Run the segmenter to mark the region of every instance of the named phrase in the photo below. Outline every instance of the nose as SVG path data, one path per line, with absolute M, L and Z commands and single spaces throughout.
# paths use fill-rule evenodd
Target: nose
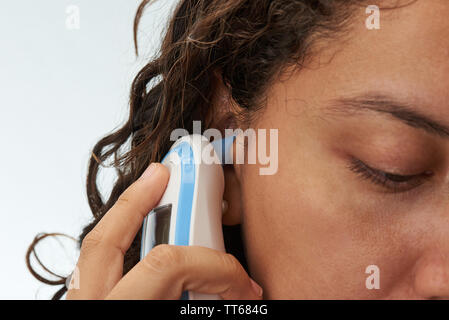
M 417 262 L 415 266 L 414 279 L 414 289 L 416 294 L 420 297 L 426 299 L 449 299 L 449 252 L 445 253 L 442 251 L 434 251 L 421 257 Z

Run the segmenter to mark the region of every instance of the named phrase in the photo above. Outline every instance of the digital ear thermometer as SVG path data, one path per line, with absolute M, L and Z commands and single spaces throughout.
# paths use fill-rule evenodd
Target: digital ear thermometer
M 151 249 L 160 244 L 187 245 L 195 245 L 204 246 L 224 252 L 225 250 L 222 229 L 222 215 L 224 184 L 224 175 L 221 163 L 229 163 L 225 158 L 230 154 L 229 150 L 234 140 L 234 136 L 210 143 L 203 135 L 194 134 L 189 136 L 185 136 L 176 141 L 164 158 L 161 163 L 166 166 L 170 172 L 170 177 L 165 192 L 157 206 L 148 215 L 143 222 L 141 249 L 141 259 L 146 256 Z M 182 295 L 181 299 L 195 300 L 206 299 L 220 299 L 218 295 L 203 294 L 186 290 Z

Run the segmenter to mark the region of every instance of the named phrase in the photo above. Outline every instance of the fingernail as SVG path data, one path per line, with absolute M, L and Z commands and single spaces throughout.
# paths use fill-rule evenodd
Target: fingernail
M 144 172 L 141 176 L 140 178 L 143 179 L 150 177 L 154 172 L 157 168 L 157 167 L 156 163 L 151 163 L 151 164 Z
M 263 293 L 263 289 L 252 279 L 250 277 L 252 287 L 254 292 L 255 292 L 257 296 L 261 297 Z

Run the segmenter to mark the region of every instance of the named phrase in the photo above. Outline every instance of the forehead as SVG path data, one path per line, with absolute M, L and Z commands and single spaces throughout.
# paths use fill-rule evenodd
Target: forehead
M 434 118 L 443 118 L 449 121 L 449 38 L 447 34 L 449 30 L 449 0 L 418 0 L 406 6 L 393 9 L 380 9 L 380 30 L 368 30 L 364 24 L 367 18 L 366 7 L 357 8 L 350 28 L 344 41 L 331 41 L 326 49 L 317 51 L 317 56 L 312 58 L 311 67 L 303 69 L 287 85 L 287 93 L 290 97 L 313 101 L 337 98 L 342 95 L 355 94 L 368 91 L 386 92 L 412 105 L 425 106 L 425 113 Z
M 373 61 L 380 60 L 386 65 L 390 66 L 394 65 L 404 71 L 422 71 L 432 67 L 434 72 L 442 67 L 444 69 L 436 74 L 440 76 L 448 70 L 449 62 L 449 39 L 446 34 L 449 29 L 449 1 L 443 0 L 418 0 L 406 6 L 394 9 L 380 9 L 381 15 L 381 26 L 379 30 L 368 30 L 363 26 L 355 21 L 354 26 L 354 36 L 351 41 L 354 49 Z

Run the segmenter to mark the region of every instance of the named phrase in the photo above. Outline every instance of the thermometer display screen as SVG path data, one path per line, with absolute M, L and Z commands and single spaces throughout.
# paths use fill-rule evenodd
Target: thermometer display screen
M 152 247 L 161 244 L 169 244 L 169 236 L 170 224 L 172 207 L 171 203 L 167 205 L 164 205 L 156 208 L 151 211 L 149 215 L 149 218 L 152 223 L 153 241 Z

